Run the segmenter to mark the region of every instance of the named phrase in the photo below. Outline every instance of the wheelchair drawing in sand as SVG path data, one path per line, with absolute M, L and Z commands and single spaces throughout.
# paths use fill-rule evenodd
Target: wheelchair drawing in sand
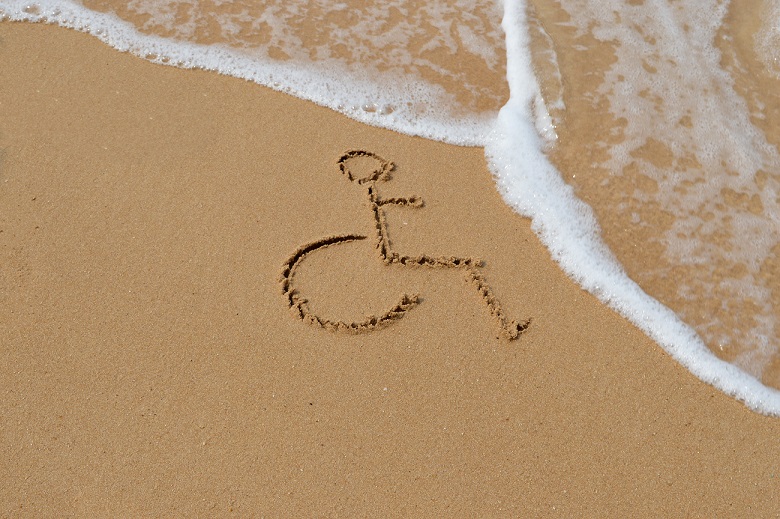
M 405 198 L 383 198 L 378 194 L 377 184 L 389 180 L 394 164 L 369 151 L 353 150 L 345 153 L 338 161 L 339 171 L 350 181 L 363 186 L 375 224 L 375 248 L 381 260 L 387 265 L 398 265 L 417 268 L 445 268 L 462 270 L 468 283 L 474 287 L 500 328 L 500 335 L 509 340 L 517 339 L 530 326 L 530 320 L 517 321 L 507 319 L 498 301 L 480 272 L 482 262 L 471 257 L 437 257 L 425 255 L 415 256 L 402 255 L 391 249 L 384 210 L 388 206 L 403 206 L 420 209 L 424 203 L 417 195 Z M 345 234 L 325 237 L 299 247 L 284 264 L 280 280 L 284 297 L 295 316 L 307 323 L 330 330 L 356 333 L 374 330 L 401 318 L 420 303 L 419 295 L 403 295 L 397 303 L 379 316 L 367 316 L 363 321 L 347 322 L 327 319 L 311 313 L 307 300 L 294 287 L 296 269 L 306 257 L 324 248 L 365 239 L 369 236 L 358 234 Z M 349 167 L 349 162 L 354 159 L 371 159 L 376 165 L 370 173 L 358 178 Z

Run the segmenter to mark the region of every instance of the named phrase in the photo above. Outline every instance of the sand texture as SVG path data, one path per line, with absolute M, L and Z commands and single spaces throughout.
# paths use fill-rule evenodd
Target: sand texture
M 776 517 L 780 512 L 780 420 L 761 416 L 693 377 L 640 332 L 565 277 L 530 230 L 530 222 L 506 208 L 487 169 L 482 149 L 455 147 L 361 125 L 320 107 L 237 79 L 155 65 L 111 49 L 89 36 L 49 26 L 0 23 L 0 517 L 311 517 L 315 516 L 408 517 Z M 395 165 L 374 179 L 373 157 L 351 157 L 352 182 L 338 161 L 349 150 L 368 151 Z M 374 323 L 362 330 L 322 326 L 299 312 L 302 298 L 308 313 L 330 323 Z M 364 236 L 312 248 L 296 261 L 297 252 L 330 237 Z M 504 332 L 511 321 L 523 329 L 513 341 Z M 419 258 L 458 260 L 453 265 L 428 265 Z M 295 267 L 293 287 L 285 286 L 285 270 Z M 397 304 L 402 315 L 379 322 Z

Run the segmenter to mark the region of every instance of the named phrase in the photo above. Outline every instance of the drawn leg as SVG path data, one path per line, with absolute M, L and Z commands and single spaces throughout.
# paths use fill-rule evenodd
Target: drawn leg
M 417 294 L 410 296 L 404 294 L 398 303 L 380 316 L 368 316 L 364 321 L 354 322 L 332 321 L 313 314 L 308 307 L 308 301 L 299 294 L 293 287 L 293 281 L 296 268 L 307 255 L 323 248 L 353 241 L 367 239 L 362 235 L 342 235 L 327 237 L 305 245 L 297 249 L 284 264 L 280 279 L 283 294 L 290 308 L 297 317 L 306 322 L 326 329 L 356 333 L 372 330 L 401 318 L 405 313 L 418 304 L 420 298 Z
M 479 271 L 477 265 L 470 265 L 467 269 L 467 280 L 477 287 L 479 293 L 491 314 L 499 323 L 501 330 L 501 335 L 508 340 L 514 340 L 527 330 L 531 323 L 530 319 L 522 321 L 508 320 L 504 314 L 498 301 L 495 297 L 492 291 Z
M 497 299 L 479 270 L 483 262 L 479 259 L 467 257 L 434 257 L 425 255 L 415 256 L 402 256 L 390 251 L 386 259 L 386 263 L 415 267 L 442 268 L 459 268 L 465 270 L 467 282 L 474 285 L 490 313 L 497 321 L 501 330 L 501 336 L 509 340 L 517 339 L 530 325 L 531 319 L 520 321 L 507 319 Z

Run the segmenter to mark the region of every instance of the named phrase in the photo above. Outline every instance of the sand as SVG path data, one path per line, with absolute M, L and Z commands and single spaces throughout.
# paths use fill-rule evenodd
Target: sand
M 0 23 L 0 371 L 0 517 L 206 517 L 413 516 L 770 517 L 780 515 L 780 420 L 761 416 L 693 377 L 637 329 L 576 286 L 561 272 L 530 230 L 530 222 L 508 210 L 496 190 L 481 149 L 456 147 L 362 125 L 315 105 L 237 79 L 155 65 L 111 49 L 89 36 L 49 26 Z M 347 150 L 367 150 L 395 163 L 390 180 L 376 184 L 381 198 L 420 196 L 422 207 L 386 206 L 386 227 L 393 249 L 403 255 L 473 257 L 506 316 L 532 322 L 516 341 L 502 338 L 496 320 L 461 268 L 428 268 L 382 263 L 372 241 L 376 227 L 363 185 L 348 181 L 336 163 Z M 404 294 L 419 294 L 419 303 L 390 323 L 362 332 L 330 331 L 303 321 L 290 308 L 279 279 L 284 264 L 301 245 L 345 233 L 370 237 L 315 250 L 298 267 L 295 284 L 316 316 L 353 323 L 391 307 Z

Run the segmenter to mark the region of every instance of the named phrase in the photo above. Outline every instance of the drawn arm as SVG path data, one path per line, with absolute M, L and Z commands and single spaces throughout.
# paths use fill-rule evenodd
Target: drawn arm
M 375 201 L 378 206 L 391 205 L 395 205 L 408 207 L 421 208 L 424 204 L 422 199 L 416 195 L 409 197 L 393 197 L 386 199 L 379 199 Z

